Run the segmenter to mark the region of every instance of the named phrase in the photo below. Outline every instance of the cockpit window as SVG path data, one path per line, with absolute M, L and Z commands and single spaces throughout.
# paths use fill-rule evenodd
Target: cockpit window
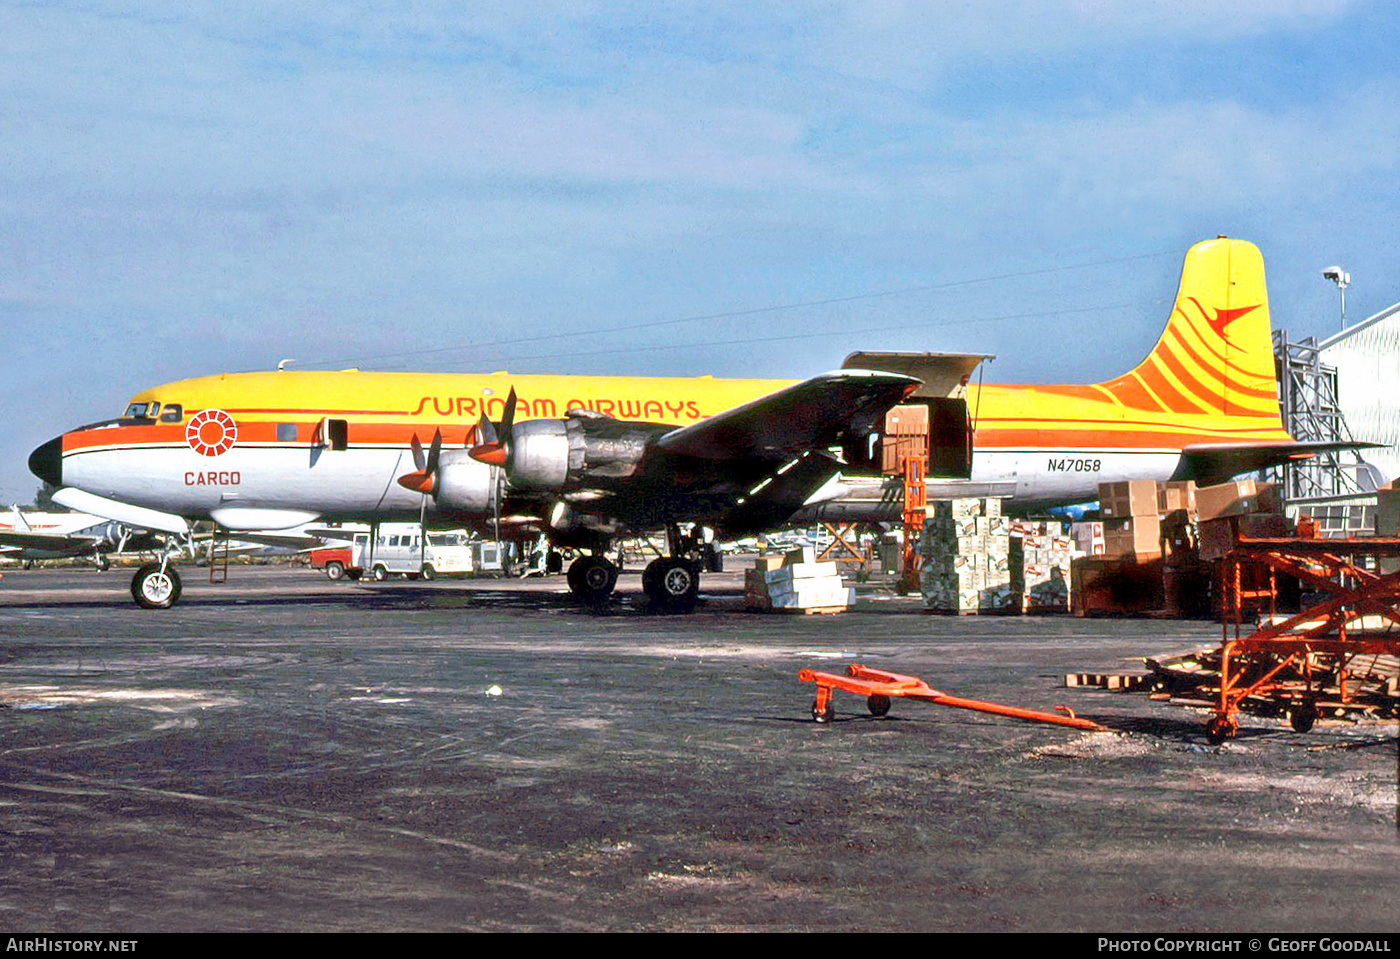
M 133 418 L 154 418 L 159 410 L 161 404 L 153 402 L 151 403 L 133 403 L 128 406 L 122 418 L 130 419 Z
M 177 423 L 181 421 L 183 417 L 182 405 L 172 403 L 164 406 L 159 418 L 161 422 L 170 423 Z

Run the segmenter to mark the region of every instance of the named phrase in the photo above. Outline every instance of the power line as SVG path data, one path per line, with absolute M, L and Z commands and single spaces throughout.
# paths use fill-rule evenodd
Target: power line
M 376 366 L 388 360 L 436 355 L 466 350 L 478 352 L 488 348 L 552 340 L 568 337 L 630 332 L 696 322 L 736 318 L 949 289 L 973 285 L 1132 262 L 1169 255 L 1167 250 L 1139 255 L 1101 260 L 1067 266 L 1012 272 L 882 291 L 736 310 L 582 330 L 562 331 L 485 342 L 477 340 L 444 346 L 376 355 L 372 359 Z M 336 367 L 358 363 L 362 358 L 309 361 L 306 365 Z M 612 352 L 630 352 L 637 348 L 625 347 L 586 353 L 550 354 L 573 356 Z M 690 342 L 679 346 L 689 348 L 697 344 Z M 801 335 L 835 335 L 806 333 Z M 1050 313 L 1026 315 L 1057 315 Z M 763 342 L 759 340 L 734 342 Z M 524 359 L 546 358 L 533 356 Z
M 808 332 L 705 342 L 689 341 L 684 343 L 615 347 L 596 350 L 494 357 L 490 359 L 491 363 L 501 363 L 656 351 L 672 349 L 694 349 L 699 346 L 712 347 L 805 339 L 828 336 L 847 336 L 915 329 L 941 329 L 958 326 L 970 326 L 1019 319 L 1039 318 L 1128 309 L 1142 304 L 1125 303 L 1092 307 L 1010 314 L 983 318 L 925 323 L 909 323 L 867 328 L 849 328 L 832 331 Z

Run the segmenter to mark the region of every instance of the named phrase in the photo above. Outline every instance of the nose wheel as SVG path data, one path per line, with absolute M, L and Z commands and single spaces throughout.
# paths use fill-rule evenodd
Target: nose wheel
M 167 609 L 173 607 L 179 600 L 182 590 L 181 578 L 170 563 L 152 562 L 141 566 L 133 577 L 131 585 L 132 596 L 141 607 L 148 609 Z

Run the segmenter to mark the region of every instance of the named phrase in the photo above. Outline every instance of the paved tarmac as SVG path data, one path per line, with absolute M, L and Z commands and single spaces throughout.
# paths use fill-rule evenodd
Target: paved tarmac
M 562 581 L 332 583 L 310 569 L 234 567 L 227 585 L 208 585 L 204 570 L 185 569 L 185 599 L 174 611 L 143 612 L 129 600 L 129 571 L 5 571 L 0 593 L 0 927 L 11 932 L 518 930 L 864 930 L 1354 932 L 1395 930 L 1397 871 L 1395 724 L 1321 723 L 1301 736 L 1277 721 L 1246 718 L 1238 739 L 1217 749 L 1205 743 L 1204 713 L 1130 694 L 1062 688 L 1065 672 L 1134 670 L 1135 657 L 1219 641 L 1212 623 L 924 616 L 916 600 L 869 593 L 845 615 L 805 617 L 744 613 L 738 573 L 710 577 L 696 615 L 651 615 L 632 572 L 604 615 L 575 608 Z M 801 667 L 839 669 L 851 661 L 917 675 L 947 692 L 1039 709 L 1063 702 L 1114 730 L 1091 734 L 903 701 L 875 719 L 859 698 L 838 692 L 834 724 L 811 722 L 812 687 L 796 680 Z

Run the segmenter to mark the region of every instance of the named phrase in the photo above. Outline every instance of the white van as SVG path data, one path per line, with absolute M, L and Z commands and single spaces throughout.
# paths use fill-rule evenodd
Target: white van
M 361 550 L 358 560 L 376 581 L 383 581 L 391 574 L 402 574 L 412 578 L 434 579 L 438 576 L 468 576 L 473 570 L 472 548 L 464 531 L 429 532 L 424 543 L 422 528 L 417 524 L 386 524 L 380 526 L 372 552 Z

